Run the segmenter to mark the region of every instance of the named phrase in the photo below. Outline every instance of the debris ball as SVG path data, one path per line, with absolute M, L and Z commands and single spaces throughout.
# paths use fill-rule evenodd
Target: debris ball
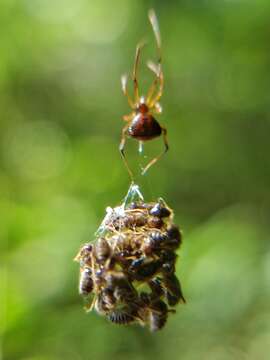
M 90 312 L 93 308 L 99 314 L 104 316 L 114 324 L 126 324 L 138 323 L 143 326 L 149 326 L 151 331 L 160 330 L 166 323 L 168 314 L 176 311 L 172 308 L 179 302 L 185 303 L 180 283 L 175 273 L 175 265 L 177 258 L 176 250 L 180 247 L 182 240 L 180 229 L 173 222 L 173 212 L 161 198 L 156 202 L 145 203 L 137 188 L 130 189 L 133 200 L 135 198 L 134 194 L 140 195 L 136 201 L 125 201 L 122 205 L 115 208 L 108 208 L 107 213 L 97 233 L 97 237 L 94 242 L 83 245 L 75 259 L 80 265 L 79 293 L 86 299 L 86 309 Z

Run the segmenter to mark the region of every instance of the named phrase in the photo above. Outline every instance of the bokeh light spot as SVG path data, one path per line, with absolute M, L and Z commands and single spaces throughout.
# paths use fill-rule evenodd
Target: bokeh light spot
M 53 123 L 45 121 L 36 121 L 17 125 L 9 129 L 3 143 L 3 153 L 4 159 L 8 167 L 15 173 L 28 180 L 39 180 L 46 179 L 60 175 L 67 165 L 71 155 L 71 151 L 68 137 L 60 127 Z

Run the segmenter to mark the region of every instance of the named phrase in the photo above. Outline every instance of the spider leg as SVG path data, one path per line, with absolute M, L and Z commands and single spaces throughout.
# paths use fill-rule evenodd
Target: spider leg
M 147 64 L 149 69 L 153 71 L 156 75 L 156 77 L 152 85 L 149 90 L 147 97 L 147 101 L 150 108 L 154 107 L 156 102 L 158 102 L 163 94 L 164 80 L 163 72 L 160 64 L 157 65 L 152 62 L 149 61 Z M 153 98 L 153 95 L 157 86 L 157 85 L 159 81 L 159 88 L 156 95 Z
M 156 102 L 153 107 L 153 110 L 156 114 L 160 114 L 162 111 L 162 107 L 159 102 Z
M 144 45 L 144 43 L 139 43 L 136 48 L 135 59 L 133 71 L 132 77 L 134 85 L 134 91 L 135 103 L 138 103 L 139 101 L 139 92 L 137 75 L 139 60 L 140 60 L 141 50 Z
M 128 78 L 127 74 L 123 74 L 121 77 L 121 85 L 123 93 L 127 98 L 129 104 L 132 109 L 133 107 L 134 109 L 135 105 L 128 92 L 127 88 L 127 84 Z
M 167 132 L 166 128 L 162 127 L 163 140 L 165 148 L 163 152 L 162 152 L 156 157 L 151 160 L 146 166 L 143 170 L 141 174 L 144 175 L 150 167 L 154 164 L 169 150 L 169 146 L 167 138 Z
M 156 74 L 156 78 L 153 83 L 149 90 L 147 97 L 147 104 L 148 102 L 150 108 L 154 106 L 157 101 L 161 98 L 163 91 L 164 79 L 162 70 L 161 65 L 162 60 L 161 47 L 161 39 L 158 21 L 154 10 L 152 9 L 151 9 L 148 14 L 149 18 L 154 34 L 156 40 L 158 56 L 158 65 L 153 64 L 155 63 L 149 62 L 147 64 L 150 70 L 151 70 Z M 160 84 L 159 89 L 155 97 L 153 99 L 153 95 L 157 85 L 159 81 Z
M 147 64 L 148 68 L 155 74 L 155 78 L 150 87 L 147 94 L 146 101 L 146 102 L 149 107 L 150 108 L 154 107 L 156 102 L 159 100 L 162 94 L 163 88 L 163 75 L 161 67 L 161 64 L 155 65 L 152 61 L 148 61 Z M 156 90 L 158 83 L 160 83 L 160 87 L 158 91 L 158 94 L 161 90 L 161 94 L 158 97 L 157 99 L 157 95 L 153 100 L 153 96 Z
M 125 152 L 126 151 L 124 151 L 127 138 L 127 133 L 126 135 L 127 130 L 130 125 L 129 122 L 122 130 L 122 134 L 121 141 L 119 146 L 119 150 L 123 161 L 126 167 L 132 181 L 133 181 L 133 174 L 130 168 L 126 159 Z
M 132 120 L 134 116 L 134 112 L 131 113 L 127 115 L 124 115 L 123 118 L 124 121 L 128 121 L 128 122 Z
M 148 14 L 149 20 L 151 24 L 156 40 L 158 52 L 158 62 L 161 63 L 161 38 L 160 33 L 159 26 L 158 22 L 157 17 L 154 10 L 152 9 L 150 9 Z

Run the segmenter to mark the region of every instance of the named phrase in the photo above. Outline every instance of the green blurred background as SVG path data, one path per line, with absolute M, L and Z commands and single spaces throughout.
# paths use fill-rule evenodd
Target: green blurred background
M 180 359 L 185 360 L 270 359 L 270 263 L 269 237 L 270 191 L 270 141 L 270 0 L 184 0 L 180 1 L 104 0 L 0 0 L 0 192 L 1 282 L 0 286 L 1 328 L 0 358 L 5 360 L 112 359 Z M 144 64 L 149 57 L 155 59 L 154 39 L 147 18 L 147 9 L 155 7 L 159 19 L 163 42 L 165 89 L 162 103 L 164 112 L 158 119 L 168 128 L 170 152 L 143 177 L 136 178 L 147 201 L 162 196 L 175 211 L 176 221 L 184 231 L 184 243 L 179 255 L 177 270 L 188 304 L 179 306 L 177 314 L 171 316 L 166 327 L 161 332 L 153 334 L 139 327 L 116 327 L 94 313 L 86 314 L 77 291 L 79 265 L 72 261 L 81 244 L 91 239 L 105 213 L 105 207 L 119 205 L 129 187 L 129 178 L 117 151 L 123 122 L 120 117 L 130 111 L 120 88 L 120 75 L 131 69 L 136 43 L 145 36 L 149 42 L 143 57 Z M 127 156 L 134 170 L 147 160 L 139 157 L 135 141 L 129 140 L 127 148 Z M 160 139 L 146 145 L 145 154 L 149 156 L 159 152 L 163 145 Z M 152 76 L 142 65 L 140 73 L 141 87 L 147 89 Z

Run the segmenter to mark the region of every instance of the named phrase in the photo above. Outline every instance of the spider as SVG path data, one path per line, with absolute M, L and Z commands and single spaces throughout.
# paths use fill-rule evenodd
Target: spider
M 159 102 L 163 92 L 164 78 L 161 63 L 161 40 L 158 22 L 156 15 L 153 9 L 151 9 L 148 14 L 149 19 L 155 36 L 157 46 L 158 56 L 157 65 L 151 61 L 146 62 L 148 67 L 155 75 L 155 78 L 150 87 L 146 96 L 140 96 L 137 75 L 141 52 L 144 45 L 143 43 L 139 43 L 136 48 L 135 59 L 132 76 L 132 78 L 134 89 L 134 101 L 130 96 L 127 89 L 128 76 L 126 74 L 122 75 L 121 80 L 122 90 L 127 99 L 129 104 L 132 109 L 131 113 L 123 116 L 123 120 L 127 122 L 127 123 L 122 130 L 122 135 L 119 149 L 123 160 L 132 180 L 133 178 L 133 174 L 127 162 L 124 151 L 127 137 L 133 138 L 139 141 L 139 151 L 142 151 L 143 142 L 153 139 L 162 135 L 165 147 L 164 151 L 150 161 L 142 170 L 142 175 L 144 175 L 149 168 L 160 159 L 160 157 L 168 151 L 169 147 L 167 139 L 167 132 L 166 128 L 160 125 L 153 115 L 152 113 L 159 114 L 163 111 Z

